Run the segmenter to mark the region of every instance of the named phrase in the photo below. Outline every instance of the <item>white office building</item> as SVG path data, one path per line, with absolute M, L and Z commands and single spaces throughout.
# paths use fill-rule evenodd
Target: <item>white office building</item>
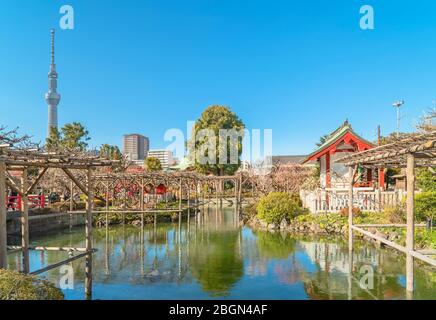
M 171 151 L 163 149 L 157 149 L 153 150 L 149 150 L 148 153 L 148 157 L 158 158 L 160 162 L 163 170 L 165 170 L 172 166 L 176 163 L 173 157 L 173 155 Z

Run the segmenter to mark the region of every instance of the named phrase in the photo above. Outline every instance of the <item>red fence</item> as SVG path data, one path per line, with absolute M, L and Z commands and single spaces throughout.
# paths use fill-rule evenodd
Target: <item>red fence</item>
M 45 206 L 45 196 L 43 195 L 29 195 L 28 198 L 29 208 L 44 208 Z M 6 200 L 7 208 L 13 210 L 21 210 L 22 201 L 22 197 L 20 195 L 18 196 L 8 196 Z

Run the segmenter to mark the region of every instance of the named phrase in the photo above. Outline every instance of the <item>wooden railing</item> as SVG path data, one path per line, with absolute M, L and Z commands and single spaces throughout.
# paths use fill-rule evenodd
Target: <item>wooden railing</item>
M 300 195 L 304 207 L 309 209 L 312 213 L 331 212 L 338 212 L 345 208 L 349 208 L 349 199 L 348 192 L 343 190 L 338 191 L 326 190 L 307 191 L 301 190 Z M 400 203 L 403 198 L 403 193 L 401 190 L 397 191 L 357 191 L 354 192 L 353 201 L 353 207 L 357 207 L 362 211 L 380 211 L 389 206 L 394 206 Z

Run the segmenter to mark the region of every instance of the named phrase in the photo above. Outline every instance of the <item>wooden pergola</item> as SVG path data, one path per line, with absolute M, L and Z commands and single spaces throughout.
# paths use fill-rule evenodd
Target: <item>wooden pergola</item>
M 105 167 L 113 165 L 113 161 L 82 153 L 65 154 L 42 152 L 38 150 L 20 150 L 11 148 L 7 145 L 0 145 L 0 268 L 7 268 L 7 250 L 20 250 L 22 254 L 23 273 L 39 274 L 86 256 L 86 272 L 85 293 L 90 296 L 92 285 L 92 254 L 95 250 L 92 246 L 92 218 L 94 191 L 93 184 L 93 170 L 98 167 Z M 86 219 L 85 226 L 85 248 L 45 247 L 29 247 L 29 213 L 28 196 L 49 169 L 61 169 L 65 174 L 87 197 Z M 21 195 L 21 246 L 8 246 L 7 241 L 6 214 L 6 193 L 7 187 Z M 69 258 L 41 269 L 30 272 L 29 259 L 29 250 L 48 251 L 65 251 L 71 253 Z M 76 177 L 71 170 L 86 171 L 86 185 L 82 184 Z M 17 184 L 15 179 L 11 176 L 11 172 L 21 172 L 21 183 Z M 35 179 L 29 180 L 29 169 L 37 169 L 38 172 Z
M 117 162 L 84 153 L 76 153 L 65 154 L 45 152 L 38 150 L 15 149 L 7 145 L 0 145 L 0 268 L 7 268 L 7 251 L 22 251 L 22 272 L 37 275 L 66 264 L 83 257 L 86 259 L 85 268 L 86 279 L 85 284 L 85 294 L 89 297 L 92 292 L 92 254 L 96 251 L 92 246 L 93 213 L 97 212 L 93 207 L 95 198 L 106 202 L 105 210 L 99 210 L 98 213 L 106 213 L 106 220 L 109 213 L 125 213 L 141 214 L 142 225 L 144 225 L 144 214 L 150 213 L 154 214 L 154 223 L 156 224 L 156 213 L 178 212 L 180 226 L 183 211 L 187 210 L 189 223 L 190 210 L 209 203 L 221 204 L 223 199 L 227 200 L 234 199 L 236 213 L 242 208 L 242 185 L 249 180 L 242 173 L 231 176 L 211 176 L 203 175 L 193 172 L 154 172 L 116 173 L 109 170 L 96 170 L 100 168 L 111 167 Z M 58 178 L 70 180 L 70 213 L 85 213 L 85 248 L 29 246 L 29 195 L 42 182 L 45 175 L 50 168 L 65 173 Z M 21 245 L 8 245 L 7 241 L 6 214 L 7 216 L 6 192 L 9 188 L 21 196 Z M 154 188 L 161 184 L 175 191 L 178 196 L 178 208 L 145 208 L 144 201 L 145 187 L 150 185 Z M 109 203 L 114 197 L 114 187 L 119 184 L 126 185 L 136 185 L 136 190 L 139 190 L 139 199 L 132 210 L 124 208 L 110 211 Z M 30 270 L 29 250 L 46 251 L 61 251 L 69 253 L 69 257 L 63 260 L 45 267 L 38 270 Z M 86 204 L 86 211 L 82 212 L 73 210 L 73 188 L 77 188 L 87 197 Z M 226 193 L 223 185 L 230 181 L 233 187 L 229 189 L 231 194 Z M 186 200 L 184 207 L 182 200 Z
M 189 202 L 193 195 L 195 200 L 195 205 L 201 199 L 203 203 L 211 201 L 211 191 L 213 190 L 217 199 L 225 197 L 223 185 L 226 181 L 231 181 L 234 187 L 234 196 L 239 204 L 241 195 L 240 188 L 240 182 L 242 178 L 238 175 L 232 176 L 207 176 L 192 172 L 156 172 L 114 173 L 110 173 L 102 173 L 95 175 L 95 190 L 104 196 L 106 203 L 106 211 L 109 211 L 109 201 L 114 198 L 114 190 L 115 186 L 136 186 L 139 191 L 139 198 L 136 202 L 135 211 L 148 213 L 150 210 L 144 210 L 144 196 L 146 187 L 151 186 L 154 190 L 160 185 L 164 185 L 167 189 L 177 190 L 181 212 L 181 205 L 183 197 Z
M 417 251 L 414 246 L 415 224 L 414 214 L 415 210 L 414 206 L 415 184 L 415 167 L 424 167 L 432 169 L 436 167 L 436 131 L 426 133 L 414 135 L 408 138 L 399 140 L 392 143 L 361 152 L 349 155 L 338 159 L 337 162 L 345 164 L 349 167 L 349 206 L 349 249 L 352 253 L 353 241 L 353 231 L 356 231 L 368 237 L 381 242 L 393 248 L 406 254 L 406 289 L 410 294 L 414 289 L 414 258 L 418 259 L 431 265 L 436 267 L 436 260 L 431 257 L 435 252 L 421 251 Z M 407 200 L 406 204 L 407 216 L 407 221 L 406 225 L 353 225 L 353 191 L 354 179 L 358 166 L 366 168 L 406 168 Z M 406 246 L 402 246 L 396 243 L 374 234 L 363 229 L 367 227 L 383 228 L 386 227 L 406 227 Z

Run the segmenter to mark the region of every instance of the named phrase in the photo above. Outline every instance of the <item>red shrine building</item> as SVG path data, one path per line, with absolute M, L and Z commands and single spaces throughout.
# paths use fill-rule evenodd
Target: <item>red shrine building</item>
M 325 140 L 320 147 L 308 156 L 302 163 L 305 164 L 318 164 L 320 169 L 320 185 L 321 189 L 330 190 L 335 190 L 348 189 L 349 179 L 348 167 L 334 161 L 350 153 L 359 152 L 373 148 L 375 145 L 356 134 L 347 120 L 343 125 L 327 136 Z M 375 170 L 358 168 L 355 187 L 365 189 L 384 188 L 384 173 L 382 169 L 379 173 Z

